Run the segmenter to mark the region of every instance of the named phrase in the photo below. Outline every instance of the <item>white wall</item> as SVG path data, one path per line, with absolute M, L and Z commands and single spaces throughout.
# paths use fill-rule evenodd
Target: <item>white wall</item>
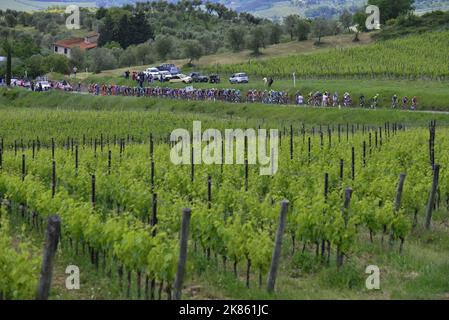
M 56 46 L 54 46 L 53 52 L 59 54 L 64 54 L 69 58 L 70 58 L 70 53 L 71 49 L 69 48 L 67 48 L 67 53 L 66 55 L 64 49 L 66 48 L 62 47 Z M 57 48 L 57 50 L 56 52 L 55 47 Z

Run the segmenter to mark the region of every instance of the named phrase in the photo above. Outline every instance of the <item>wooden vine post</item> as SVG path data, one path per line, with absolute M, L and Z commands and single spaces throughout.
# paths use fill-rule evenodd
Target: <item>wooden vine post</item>
M 340 182 L 343 182 L 344 172 L 344 160 L 342 159 L 340 159 L 340 175 L 339 173 L 340 178 Z
M 37 300 L 47 300 L 49 296 L 51 285 L 55 256 L 60 236 L 61 224 L 60 218 L 56 214 L 49 217 L 48 221 L 45 244 L 43 255 L 42 266 L 36 297 Z
M 290 129 L 290 160 L 293 160 L 294 152 L 293 135 L 293 127 L 291 124 Z
M 157 232 L 156 227 L 158 221 L 157 216 L 157 194 L 155 193 L 153 193 L 152 198 L 152 214 L 150 220 L 150 225 L 153 229 L 152 234 L 153 237 L 155 237 Z
M 210 175 L 209 174 L 207 182 L 208 188 L 208 209 L 211 209 L 212 199 L 212 182 L 211 178 L 212 179 Z
M 433 179 L 432 186 L 427 205 L 426 210 L 426 216 L 425 227 L 427 230 L 430 229 L 432 216 L 433 206 L 434 208 L 435 199 L 438 187 L 440 166 L 439 164 L 435 164 L 434 166 L 433 173 Z
M 277 272 L 279 266 L 279 262 L 281 253 L 282 243 L 282 239 L 285 228 L 287 212 L 288 212 L 289 202 L 288 200 L 281 200 L 281 209 L 278 228 L 276 233 L 274 250 L 272 255 L 272 259 L 267 280 L 267 290 L 270 294 L 274 291 Z
M 111 173 L 112 156 L 112 152 L 110 149 L 108 152 L 108 175 L 112 174 Z
M 56 159 L 55 158 L 55 142 L 53 137 L 51 140 L 52 156 L 52 160 Z
M 185 273 L 187 258 L 188 241 L 189 233 L 189 227 L 191 215 L 191 209 L 187 208 L 182 210 L 182 221 L 181 225 L 180 246 L 180 253 L 178 261 L 177 270 L 175 279 L 173 296 L 173 300 L 181 300 L 182 292 L 182 287 Z
M 52 182 L 51 186 L 52 190 L 52 198 L 54 198 L 56 193 L 56 163 L 54 159 L 52 162 Z
M 76 145 L 75 148 L 75 173 L 77 176 L 78 172 L 78 168 L 79 156 L 78 145 Z
M 401 173 L 399 179 L 394 206 L 394 215 L 395 213 L 396 215 L 400 208 L 402 196 L 403 188 L 406 175 L 405 173 Z M 394 236 L 394 232 L 391 228 L 389 242 L 391 248 L 393 246 Z
M 22 181 L 24 181 L 26 176 L 26 158 L 25 154 L 22 154 Z
M 95 175 L 92 175 L 91 178 L 91 202 L 92 208 L 95 208 L 96 197 L 95 192 L 96 194 L 95 179 Z
M 349 206 L 353 191 L 350 187 L 345 190 L 345 194 L 344 207 L 342 210 L 342 214 L 344 219 L 345 227 L 346 229 L 348 224 L 349 216 Z M 339 245 L 337 248 L 337 268 L 339 268 L 343 265 L 344 253 L 341 249 Z
M 355 151 L 354 147 L 352 147 L 351 152 L 351 160 L 352 176 L 352 180 L 356 179 L 355 178 Z

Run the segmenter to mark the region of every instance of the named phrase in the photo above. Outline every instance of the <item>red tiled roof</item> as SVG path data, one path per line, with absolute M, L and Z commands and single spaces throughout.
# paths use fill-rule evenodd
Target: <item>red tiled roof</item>
M 82 49 L 89 49 L 96 48 L 98 44 L 94 43 L 86 43 L 83 38 L 72 38 L 74 39 L 69 39 L 57 41 L 55 45 L 60 47 L 69 48 L 79 47 Z

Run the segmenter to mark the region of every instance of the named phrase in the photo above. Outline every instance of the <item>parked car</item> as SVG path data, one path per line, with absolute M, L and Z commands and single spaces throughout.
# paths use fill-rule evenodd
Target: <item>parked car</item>
M 147 76 L 152 76 L 154 80 L 159 80 L 161 75 L 160 72 L 161 71 L 157 68 L 153 67 L 151 68 L 149 68 L 143 73 Z
M 21 86 L 22 82 L 23 81 L 15 78 L 12 78 L 10 83 L 12 87 L 13 86 Z
M 179 74 L 181 70 L 180 69 L 175 66 L 177 65 L 171 64 L 163 64 L 159 66 L 156 68 L 160 71 L 167 71 L 171 73 L 173 75 Z
M 72 86 L 66 81 L 64 80 L 62 81 L 57 83 L 56 86 L 57 89 L 65 91 L 73 91 L 73 90 Z
M 249 81 L 249 77 L 244 73 L 236 73 L 231 76 L 229 80 L 231 84 L 248 83 Z
M 172 76 L 170 80 L 168 81 L 171 83 L 180 83 L 182 82 L 188 84 L 188 83 L 192 83 L 193 81 L 192 77 L 182 74 L 178 74 L 173 76 Z
M 38 81 L 35 86 L 35 91 L 41 84 L 43 92 L 44 91 L 47 91 L 51 89 L 52 87 L 49 81 Z
M 188 75 L 193 79 L 194 82 L 205 82 L 205 83 L 209 82 L 209 77 L 201 75 L 201 74 L 197 72 L 193 72 Z
M 169 81 L 172 77 L 173 75 L 168 71 L 160 71 L 159 74 L 160 74 L 159 79 L 161 82 L 165 81 Z
M 220 79 L 219 75 L 215 74 L 211 74 L 213 75 L 210 75 L 209 80 L 210 83 L 220 83 Z

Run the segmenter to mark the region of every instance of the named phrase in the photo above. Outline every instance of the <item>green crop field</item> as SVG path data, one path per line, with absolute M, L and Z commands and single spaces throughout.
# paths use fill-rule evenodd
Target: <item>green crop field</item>
M 400 300 L 419 299 L 440 300 L 449 298 L 449 39 L 445 12 L 420 17 L 402 16 L 379 31 L 361 33 L 359 43 L 350 32 L 324 37 L 319 45 L 311 31 L 306 41 L 292 41 L 287 27 L 228 10 L 223 5 L 182 2 L 159 3 L 83 12 L 83 25 L 93 31 L 100 25 L 102 48 L 79 52 L 68 59 L 47 49 L 59 37 L 84 36 L 86 29 L 59 35 L 65 21 L 56 8 L 52 14 L 6 13 L 0 53 L 8 58 L 4 68 L 7 82 L 25 72 L 34 78 L 0 87 L 0 300 L 290 300 L 333 299 Z M 136 73 L 163 63 L 175 63 L 186 74 L 197 71 L 204 75 L 219 74 L 221 83 L 193 83 L 179 75 L 185 83 L 155 82 Z M 0 9 L 43 10 L 60 2 L 9 0 L 0 2 Z M 257 4 L 258 13 L 285 15 L 291 5 L 288 1 L 262 1 Z M 311 1 L 307 14 L 330 13 L 346 6 L 346 1 Z M 245 28 L 244 45 L 235 54 L 230 51 L 237 34 L 227 34 L 230 25 L 236 33 Z M 231 84 L 228 77 L 237 72 L 248 73 L 249 83 Z M 262 35 L 270 36 L 270 45 L 253 54 Z M 194 60 L 194 49 L 200 45 L 210 54 Z M 47 75 L 51 86 L 46 92 L 36 75 Z M 337 95 L 331 108 L 325 92 Z M 60 88 L 64 79 L 75 89 Z M 220 41 L 224 38 L 213 51 L 205 47 Z M 301 93 L 305 104 L 294 104 Z M 422 0 L 415 3 L 419 10 L 425 9 Z M 432 7 L 448 2 L 441 0 L 432 2 Z M 392 95 L 400 100 L 392 109 Z M 312 21 L 312 29 L 325 22 Z M 124 79 L 127 70 L 135 80 Z M 245 1 L 245 5 L 256 7 L 256 2 Z M 166 312 L 181 313 L 176 307 Z M 348 104 L 346 91 L 353 99 Z
M 7 299 L 32 299 L 39 272 L 43 223 L 50 215 L 58 211 L 62 220 L 62 240 L 55 267 L 56 279 L 63 277 L 66 263 L 79 265 L 83 271 L 81 291 L 66 291 L 63 282 L 57 280 L 53 285 L 51 299 L 163 299 L 171 296 L 179 253 L 178 234 L 180 230 L 182 208 L 188 207 L 192 209 L 184 298 L 284 299 L 339 298 L 384 299 L 441 299 L 447 296 L 449 264 L 445 254 L 449 248 L 447 202 L 449 195 L 447 156 L 449 115 L 383 110 L 325 110 L 257 105 L 238 105 L 143 99 L 130 97 L 97 97 L 59 93 L 41 94 L 14 90 L 0 92 L 1 128 L 0 198 L 5 200 L 1 215 L 3 231 L 0 238 L 1 252 L 12 252 L 1 263 L 9 281 L 0 283 L 0 294 Z M 170 160 L 169 132 L 177 128 L 191 129 L 193 120 L 202 121 L 203 128 L 279 128 L 279 168 L 272 177 L 259 175 L 260 165 L 194 165 L 174 165 Z M 284 199 L 290 201 L 275 293 L 267 293 L 265 287 L 279 217 L 280 203 Z M 441 164 L 439 194 L 428 228 L 425 222 L 429 217 L 426 205 L 433 175 L 431 163 Z M 365 267 L 377 264 L 381 273 L 381 290 L 365 289 Z M 401 203 L 395 202 L 397 182 L 401 173 L 406 173 Z M 436 134 L 430 148 L 428 122 L 437 119 Z M 349 187 L 353 192 L 348 206 L 341 212 Z M 28 270 L 18 277 L 16 270 Z M 24 279 L 27 286 L 17 290 Z M 12 249 L 19 241 L 21 249 Z
M 223 73 L 244 72 L 260 76 L 290 77 L 294 71 L 298 77 L 307 78 L 319 77 L 324 78 L 346 77 L 353 78 L 390 78 L 413 79 L 447 79 L 449 75 L 449 32 L 435 32 L 421 35 L 415 35 L 368 45 L 362 47 L 337 49 L 326 52 L 309 55 L 294 55 L 287 57 L 276 58 L 260 61 L 252 61 L 245 63 L 224 65 L 209 69 Z

